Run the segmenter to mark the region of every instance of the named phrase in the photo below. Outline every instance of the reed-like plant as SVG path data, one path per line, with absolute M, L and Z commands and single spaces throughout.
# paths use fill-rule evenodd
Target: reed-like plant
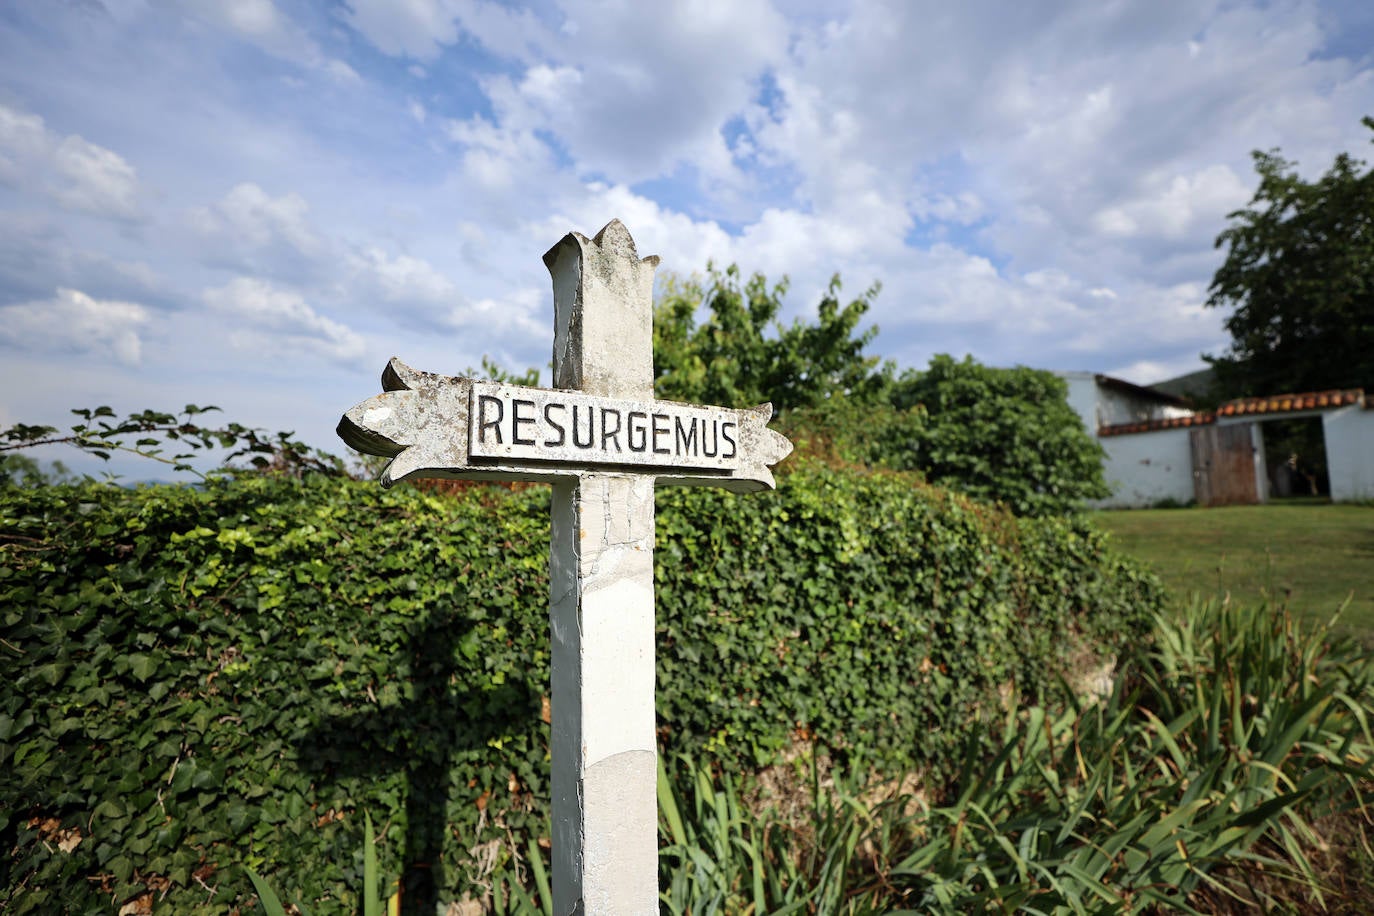
M 813 782 L 805 822 L 747 802 L 742 779 L 678 761 L 673 774 L 660 772 L 663 907 L 673 914 L 939 912 L 1114 913 L 1195 912 L 1218 901 L 1264 910 L 1277 908 L 1276 891 L 1322 903 L 1323 881 L 1309 856 L 1322 842 L 1312 824 L 1319 815 L 1366 807 L 1362 789 L 1371 775 L 1374 746 L 1369 727 L 1374 669 L 1359 646 L 1326 628 L 1304 628 L 1283 611 L 1197 603 L 1177 617 L 1159 616 L 1154 643 L 1141 647 L 1119 689 L 1101 702 L 1015 711 L 1007 717 L 999 752 L 990 760 L 972 752 L 962 765 L 952 794 L 935 806 L 901 795 L 870 806 L 857 800 L 878 794 Z
M 990 759 L 971 750 L 946 798 L 933 805 L 909 792 L 881 792 L 857 776 L 823 775 L 814 755 L 790 766 L 805 804 L 783 805 L 759 790 L 756 774 L 725 773 L 715 764 L 676 757 L 658 765 L 661 908 L 674 916 L 1002 912 L 1058 914 L 1196 913 L 1217 904 L 1268 911 L 1300 896 L 1323 903 L 1324 880 L 1309 856 L 1322 842 L 1313 822 L 1329 814 L 1369 813 L 1363 790 L 1374 773 L 1374 668 L 1361 646 L 1325 628 L 1304 628 L 1285 612 L 1212 603 L 1193 605 L 1178 616 L 1159 616 L 1153 642 L 1140 648 L 1115 692 L 1101 701 L 1011 711 L 1005 722 L 998 752 Z M 542 851 L 532 839 L 522 861 L 510 851 L 486 877 L 485 911 L 498 914 L 552 914 L 550 889 Z M 376 858 L 365 859 L 364 901 L 376 901 Z M 285 912 L 259 877 L 252 877 L 270 916 Z
M 916 847 L 893 869 L 921 910 L 1074 913 L 1196 912 L 1191 901 L 1203 891 L 1264 907 L 1267 893 L 1249 878 L 1259 873 L 1296 882 L 1320 902 L 1323 886 L 1307 855 L 1319 842 L 1309 822 L 1315 814 L 1365 803 L 1360 790 L 1374 755 L 1369 728 L 1371 669 L 1359 648 L 1324 629 L 1304 630 L 1287 613 L 1198 603 L 1177 619 L 1160 616 L 1155 644 L 1137 660 L 1129 692 L 1119 689 L 1107 702 L 1052 717 L 1038 708 L 1011 717 L 1001 751 L 990 765 L 972 758 L 965 764 L 955 799 L 927 812 Z
M 373 825 L 369 814 L 365 812 L 363 853 L 364 857 L 363 886 L 361 905 L 361 916 L 398 916 L 400 900 L 399 892 L 384 901 L 379 895 L 379 868 L 377 858 Z M 287 916 L 289 912 L 267 881 L 251 868 L 245 868 L 267 916 Z M 301 916 L 310 916 L 309 910 L 302 904 L 296 903 L 292 912 Z
M 891 838 L 885 828 L 899 824 L 900 817 L 883 818 L 887 804 L 871 809 L 841 785 L 823 789 L 815 758 L 809 760 L 808 806 L 804 814 L 791 814 L 743 789 L 740 780 L 678 758 L 673 769 L 674 781 L 660 759 L 659 778 L 661 899 L 664 911 L 675 916 L 818 913 L 864 916 L 885 911 L 883 889 L 863 886 L 864 861 L 887 853 Z

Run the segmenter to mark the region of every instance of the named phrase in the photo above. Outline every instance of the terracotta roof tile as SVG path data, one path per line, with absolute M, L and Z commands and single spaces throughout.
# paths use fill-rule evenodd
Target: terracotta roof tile
M 1228 402 L 1218 409 L 1218 414 L 1224 416 L 1238 416 L 1254 414 L 1277 413 L 1338 407 L 1363 403 L 1365 398 L 1363 389 L 1347 389 L 1295 394 L 1286 394 L 1240 399 Z
M 1204 412 L 1182 417 L 1167 418 L 1123 424 L 1118 424 L 1100 427 L 1097 434 L 1102 437 L 1206 425 L 1215 422 L 1216 416 L 1213 412 Z
M 1098 435 L 1102 437 L 1212 424 L 1220 417 L 1269 414 L 1333 408 L 1358 404 L 1367 409 L 1374 409 L 1374 398 L 1367 398 L 1363 389 L 1344 389 L 1240 399 L 1225 403 L 1214 412 L 1201 412 L 1189 416 L 1111 425 L 1099 428 Z

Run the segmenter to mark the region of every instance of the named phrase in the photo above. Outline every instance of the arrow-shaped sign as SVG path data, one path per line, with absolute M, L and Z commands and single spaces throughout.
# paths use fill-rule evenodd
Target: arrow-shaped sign
M 336 430 L 348 445 L 362 452 L 391 458 L 380 479 L 385 486 L 412 477 L 455 477 L 486 479 L 556 480 L 596 469 L 651 474 L 664 483 L 717 485 L 741 493 L 775 486 L 770 467 L 791 453 L 791 442 L 766 426 L 772 415 L 771 403 L 744 410 L 663 401 L 599 397 L 580 392 L 510 385 L 416 371 L 393 357 L 382 374 L 383 393 L 363 401 L 345 413 Z

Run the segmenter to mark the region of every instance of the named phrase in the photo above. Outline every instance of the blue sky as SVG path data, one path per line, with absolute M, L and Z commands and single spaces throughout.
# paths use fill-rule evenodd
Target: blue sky
M 342 453 L 332 430 L 342 410 L 379 390 L 377 376 L 393 354 L 422 369 L 455 374 L 489 356 L 511 369 L 548 364 L 553 301 L 541 254 L 570 229 L 590 234 L 617 216 L 665 270 L 688 275 L 713 260 L 792 279 L 788 317 L 808 313 L 833 272 L 855 293 L 880 280 L 873 353 L 919 368 L 935 353 L 971 354 L 984 363 L 1104 371 L 1144 383 L 1201 367 L 1200 353 L 1224 348 L 1223 314 L 1201 307 L 1220 256 L 1212 240 L 1255 189 L 1250 151 L 1277 147 L 1314 177 L 1343 149 L 1366 159 L 1371 135 L 1358 122 L 1374 111 L 1374 14 L 1369 3 L 1167 1 L 1062 3 L 780 2 L 749 0 L 500 3 L 489 0 L 12 0 L 0 6 L 0 422 L 66 423 L 67 408 L 108 404 L 118 411 L 218 403 L 229 419 L 297 434 Z

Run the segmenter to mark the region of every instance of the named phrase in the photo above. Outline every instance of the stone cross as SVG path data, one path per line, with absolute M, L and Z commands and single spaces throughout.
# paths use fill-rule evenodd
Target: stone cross
M 553 484 L 551 551 L 551 709 L 553 897 L 557 914 L 658 914 L 653 562 L 655 484 L 711 485 L 742 493 L 774 486 L 770 467 L 791 453 L 789 440 L 766 426 L 773 412 L 770 403 L 746 411 L 655 400 L 652 355 L 652 285 L 658 257 L 639 258 L 630 234 L 617 219 L 591 239 L 571 232 L 544 255 L 554 290 L 553 389 L 540 389 L 415 371 L 394 358 L 381 375 L 384 392 L 349 409 L 337 428 L 345 442 L 361 452 L 392 458 L 380 477 L 384 486 L 415 477 L 545 481 Z

